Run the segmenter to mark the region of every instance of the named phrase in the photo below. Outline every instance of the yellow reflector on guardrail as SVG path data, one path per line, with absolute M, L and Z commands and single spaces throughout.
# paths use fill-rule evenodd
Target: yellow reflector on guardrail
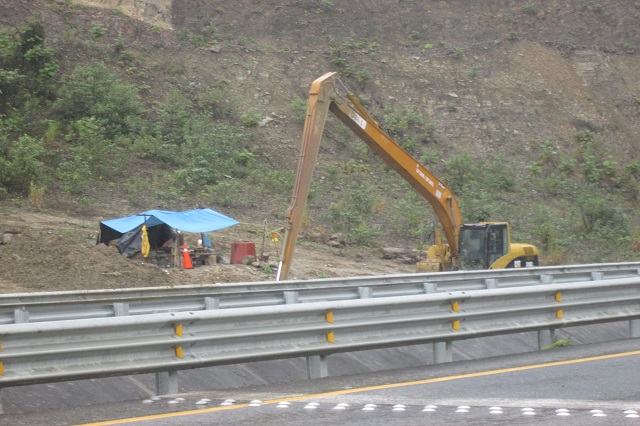
M 184 358 L 183 350 L 182 346 L 176 346 L 175 348 L 175 352 L 176 356 L 182 359 L 183 358 Z
M 335 337 L 334 332 L 328 332 L 326 336 L 328 342 L 331 343 L 335 343 Z

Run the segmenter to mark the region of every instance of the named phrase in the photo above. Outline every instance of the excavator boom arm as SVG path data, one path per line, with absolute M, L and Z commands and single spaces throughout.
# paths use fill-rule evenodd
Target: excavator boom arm
M 457 232 L 462 220 L 460 210 L 456 199 L 453 193 L 448 187 L 395 142 L 383 131 L 375 121 L 365 118 L 355 110 L 342 98 L 335 98 L 330 105 L 330 111 L 354 132 L 361 139 L 381 158 L 400 175 L 419 193 L 427 200 L 434 210 L 440 222 L 450 247 L 452 256 L 457 255 Z M 354 99 L 352 94 L 349 99 Z
M 328 73 L 313 82 L 310 89 L 306 114 L 291 203 L 287 211 L 284 229 L 283 248 L 281 253 L 276 278 L 277 282 L 287 278 L 296 244 L 309 191 L 314 168 L 318 153 L 319 147 L 327 117 L 331 100 L 330 95 L 334 88 L 335 80 L 329 78 L 336 73 Z
M 451 190 L 388 136 L 362 106 L 353 94 L 349 93 L 348 97 L 353 107 L 334 90 L 337 79 L 336 73 L 327 73 L 313 82 L 310 91 L 307 111 L 291 204 L 287 213 L 282 253 L 276 279 L 279 280 L 287 278 L 300 227 L 301 221 L 309 190 L 314 167 L 316 161 L 324 127 L 329 111 L 347 126 L 379 156 L 427 200 L 434 210 L 443 229 L 453 258 L 457 256 L 458 247 L 457 234 L 462 221 L 460 210 L 456 198 Z

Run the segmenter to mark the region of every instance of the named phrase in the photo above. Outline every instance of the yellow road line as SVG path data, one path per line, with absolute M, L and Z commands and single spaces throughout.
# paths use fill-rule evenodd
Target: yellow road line
M 617 358 L 636 355 L 640 355 L 640 350 L 628 352 L 590 357 L 561 361 L 495 370 L 434 378 L 415 381 L 371 386 L 366 387 L 333 391 L 322 393 L 298 396 L 289 398 L 282 398 L 274 400 L 264 401 L 261 405 L 275 404 L 284 401 L 296 401 L 308 399 L 370 391 L 442 382 L 522 371 L 573 364 Z M 225 406 L 161 414 L 139 417 L 84 424 L 79 426 L 103 426 L 176 417 L 203 413 L 207 413 L 247 407 L 247 403 L 230 406 Z

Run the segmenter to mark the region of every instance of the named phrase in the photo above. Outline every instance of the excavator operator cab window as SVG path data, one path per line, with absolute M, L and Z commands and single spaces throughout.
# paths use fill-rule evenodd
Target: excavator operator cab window
M 471 227 L 463 226 L 460 231 L 459 239 L 460 261 L 460 265 L 461 269 L 486 269 L 485 253 L 486 233 L 486 226 L 475 226 Z
M 489 269 L 492 264 L 498 259 L 508 253 L 509 245 L 508 229 L 506 224 L 501 223 L 499 224 L 484 224 L 462 225 L 460 230 L 459 239 L 459 265 L 461 269 L 475 270 L 482 269 Z
M 500 224 L 498 225 L 490 225 L 488 229 L 487 247 L 488 251 L 488 268 L 498 259 L 508 253 L 508 232 L 506 224 Z

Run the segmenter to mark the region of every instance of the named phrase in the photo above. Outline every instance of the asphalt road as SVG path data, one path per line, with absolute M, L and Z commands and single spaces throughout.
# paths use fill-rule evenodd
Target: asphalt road
M 475 361 L 465 361 L 415 368 L 310 381 L 299 381 L 275 386 L 232 389 L 205 393 L 187 394 L 135 402 L 82 407 L 68 411 L 2 416 L 0 424 L 54 424 L 197 425 L 225 424 L 242 425 L 316 425 L 353 424 L 386 425 L 390 422 L 401 424 L 484 424 L 555 424 L 578 425 L 601 424 L 640 424 L 640 417 L 630 410 L 640 411 L 640 339 L 577 346 L 519 355 L 496 357 Z

